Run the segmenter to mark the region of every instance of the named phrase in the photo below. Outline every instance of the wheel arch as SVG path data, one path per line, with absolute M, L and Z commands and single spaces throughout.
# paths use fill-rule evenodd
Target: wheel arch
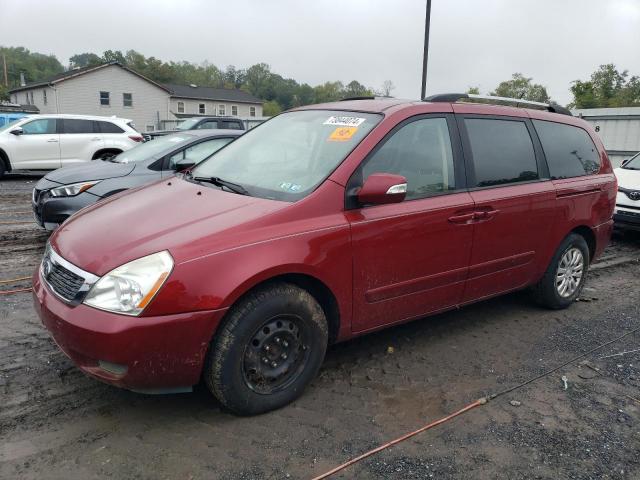
M 0 162 L 2 162 L 3 163 L 5 167 L 7 172 L 10 172 L 12 168 L 11 165 L 8 155 L 4 149 L 0 148 Z
M 244 284 L 233 293 L 229 302 L 231 308 L 244 298 L 247 295 L 259 288 L 275 283 L 281 282 L 293 284 L 307 291 L 317 300 L 324 312 L 327 320 L 329 331 L 329 343 L 335 343 L 340 333 L 341 321 L 340 307 L 337 298 L 329 286 L 323 281 L 316 276 L 307 272 L 293 272 L 287 272 L 273 273 L 256 277 L 252 280 Z
M 93 160 L 97 159 L 102 155 L 106 153 L 112 153 L 116 155 L 121 153 L 124 151 L 123 150 L 119 148 L 109 147 L 107 148 L 102 148 L 98 150 L 93 154 L 92 159 Z
M 597 244 L 596 236 L 593 230 L 589 227 L 585 225 L 581 225 L 572 229 L 569 234 L 575 233 L 583 237 L 588 245 L 589 251 L 589 257 L 590 263 L 594 257 L 596 252 Z

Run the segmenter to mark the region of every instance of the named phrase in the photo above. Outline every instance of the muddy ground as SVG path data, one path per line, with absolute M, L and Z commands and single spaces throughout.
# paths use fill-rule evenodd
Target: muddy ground
M 49 479 L 257 479 L 310 478 L 368 449 L 454 411 L 484 395 L 515 385 L 640 325 L 640 239 L 617 235 L 603 258 L 590 273 L 583 300 L 563 312 L 542 310 L 531 303 L 525 291 L 363 337 L 330 348 L 320 375 L 299 401 L 281 410 L 253 418 L 239 418 L 225 413 L 202 386 L 190 394 L 147 396 L 106 386 L 81 374 L 54 345 L 33 311 L 30 292 L 0 297 L 0 478 Z M 640 479 L 640 352 L 603 357 L 640 348 L 640 331 L 554 373 L 349 468 L 333 478 L 436 479 L 500 478 L 589 479 Z M 31 222 L 29 198 L 34 178 L 0 180 L 0 280 L 29 275 L 38 262 L 47 236 Z M 0 285 L 1 289 L 28 287 L 29 281 Z M 560 377 L 567 376 L 566 390 Z

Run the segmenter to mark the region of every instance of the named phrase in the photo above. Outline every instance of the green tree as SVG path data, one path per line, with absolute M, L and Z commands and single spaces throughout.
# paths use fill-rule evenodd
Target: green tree
M 358 82 L 358 81 L 354 80 L 349 83 L 346 86 L 343 93 L 345 97 L 371 96 L 373 94 L 371 90 Z
M 0 84 L 0 101 L 7 101 L 10 99 L 9 96 L 7 87 L 6 87 L 2 84 Z
M 333 82 L 325 82 L 324 84 L 316 86 L 314 89 L 315 95 L 315 101 L 318 103 L 337 101 L 344 97 L 344 85 L 338 81 Z
M 465 92 L 468 94 L 473 94 L 478 95 L 480 94 L 480 90 L 479 87 L 469 87 L 467 91 Z
M 94 53 L 82 53 L 74 55 L 69 59 L 71 66 L 80 68 L 89 66 L 98 65 L 102 63 L 102 58 Z
M 279 114 L 282 110 L 281 106 L 274 100 L 270 100 L 263 103 L 263 115 L 269 117 L 269 116 L 273 116 Z
M 31 52 L 23 47 L 0 47 L 0 58 L 4 55 L 7 63 L 8 83 L 8 89 L 17 88 L 20 84 L 20 74 L 23 73 L 27 83 L 37 82 L 49 79 L 51 77 L 64 71 L 63 66 L 54 55 L 46 55 L 39 53 Z
M 570 88 L 573 95 L 573 101 L 570 107 L 581 108 L 640 106 L 640 78 L 636 76 L 629 76 L 628 71 L 618 71 L 614 64 L 606 64 L 600 66 L 596 71 L 592 73 L 589 80 L 585 81 L 577 80 L 573 82 Z
M 520 73 L 513 73 L 511 80 L 501 82 L 498 86 L 495 91 L 490 93 L 490 95 L 495 96 L 514 98 L 533 101 L 544 102 L 549 102 L 550 98 L 544 86 L 532 83 L 532 78 L 526 78 Z

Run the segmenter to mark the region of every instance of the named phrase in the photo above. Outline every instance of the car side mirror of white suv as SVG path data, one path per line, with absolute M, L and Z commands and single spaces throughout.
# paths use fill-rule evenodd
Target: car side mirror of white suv
M 23 131 L 22 127 L 16 127 L 9 132 L 10 133 L 17 136 L 22 135 L 23 135 L 24 131 Z
M 623 167 L 627 164 L 633 159 L 631 158 L 629 158 L 622 161 L 621 166 Z

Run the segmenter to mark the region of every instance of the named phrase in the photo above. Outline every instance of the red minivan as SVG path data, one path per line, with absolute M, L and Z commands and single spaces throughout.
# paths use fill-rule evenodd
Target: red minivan
M 74 215 L 51 236 L 41 265 L 33 277 L 35 306 L 58 346 L 85 372 L 112 385 L 149 393 L 185 391 L 203 379 L 222 404 L 237 414 L 256 414 L 280 407 L 298 397 L 320 368 L 328 344 L 530 286 L 536 300 L 549 308 L 567 308 L 581 292 L 590 262 L 602 252 L 610 238 L 617 183 L 601 141 L 587 123 L 558 106 L 535 105 L 530 109 L 470 102 L 467 96 L 449 94 L 418 101 L 365 98 L 299 108 L 279 115 L 242 136 L 188 172 L 105 200 Z

